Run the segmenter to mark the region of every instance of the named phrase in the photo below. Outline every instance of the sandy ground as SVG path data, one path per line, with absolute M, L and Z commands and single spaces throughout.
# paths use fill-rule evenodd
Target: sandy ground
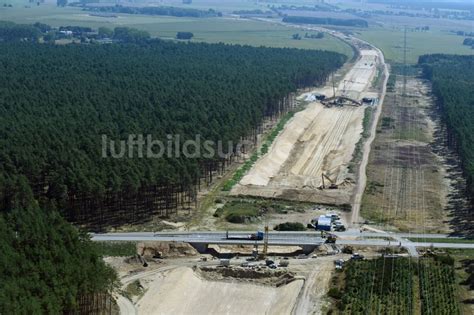
M 294 200 L 339 204 L 349 203 L 352 194 L 354 178 L 348 171 L 348 165 L 351 160 L 356 144 L 359 140 L 363 131 L 362 122 L 364 115 L 365 106 L 350 106 L 326 108 L 318 102 L 312 102 L 302 111 L 296 114 L 287 124 L 284 129 L 271 145 L 269 152 L 256 162 L 253 167 L 234 188 L 230 194 L 237 195 L 247 195 L 267 197 L 276 197 Z M 369 91 L 376 72 L 376 63 L 380 60 L 375 50 L 361 50 L 361 56 L 337 87 L 337 94 L 360 100 Z M 337 190 L 317 190 L 322 184 L 322 177 L 323 173 L 341 187 Z M 332 86 L 327 86 L 311 92 L 322 93 L 328 96 L 332 96 Z M 307 98 L 311 94 L 305 93 L 303 97 Z
M 148 283 L 147 292 L 137 304 L 138 313 L 145 314 L 247 314 L 290 314 L 303 284 L 303 280 L 297 280 L 287 285 L 278 288 L 274 287 L 235 282 L 211 281 L 204 280 L 198 277 L 191 268 L 181 267 L 167 273 L 155 275 L 143 282 Z
M 287 187 L 306 188 L 304 187 L 316 188 L 321 185 L 321 173 L 323 169 L 327 175 L 339 182 L 344 179 L 343 165 L 350 161 L 356 143 L 362 130 L 361 120 L 364 113 L 364 107 L 326 108 L 319 103 L 311 103 L 307 109 L 295 115 L 296 116 L 287 126 L 282 134 L 263 158 L 258 161 L 240 183 L 242 185 L 268 186 L 272 179 L 272 185 Z M 298 149 L 298 154 L 294 154 L 294 149 Z
M 325 314 L 323 310 L 330 304 L 329 300 L 324 297 L 329 289 L 329 285 L 332 273 L 334 270 L 333 258 L 326 259 L 321 259 L 311 265 L 311 271 L 307 274 L 305 283 L 297 304 L 293 312 L 294 315 L 305 314 Z

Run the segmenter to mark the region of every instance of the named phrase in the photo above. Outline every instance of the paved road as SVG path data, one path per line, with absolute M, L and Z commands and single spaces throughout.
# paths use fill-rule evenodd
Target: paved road
M 150 232 L 138 233 L 120 233 L 98 234 L 92 234 L 92 240 L 97 241 L 171 241 L 192 243 L 199 244 L 211 244 L 234 245 L 262 245 L 264 240 L 255 240 L 245 239 L 251 232 L 229 232 L 229 239 L 226 238 L 226 233 L 224 232 L 211 232 L 167 233 L 154 233 Z M 269 233 L 269 237 L 268 244 L 275 246 L 313 246 L 322 244 L 325 240 L 321 238 L 319 233 L 277 233 Z
M 400 246 L 414 249 L 418 247 L 452 248 L 469 249 L 474 249 L 474 244 L 457 243 L 455 238 L 452 243 L 420 242 L 412 242 L 405 239 L 406 237 L 421 238 L 428 238 L 451 239 L 445 234 L 420 234 L 398 233 L 382 233 L 349 231 L 348 232 L 334 233 L 338 235 L 337 244 L 344 245 L 367 246 L 390 246 L 395 247 Z M 248 240 L 242 239 L 226 239 L 225 232 L 195 232 L 163 233 L 144 232 L 142 233 L 124 233 L 92 234 L 92 240 L 97 241 L 172 241 L 202 244 L 253 245 L 255 244 L 262 245 L 263 241 Z M 324 239 L 320 237 L 320 233 L 316 232 L 269 232 L 269 245 L 284 246 L 296 246 L 319 245 L 323 243 Z M 249 235 L 249 232 L 229 232 L 229 236 L 242 237 Z M 365 237 L 390 237 L 395 240 L 362 239 Z

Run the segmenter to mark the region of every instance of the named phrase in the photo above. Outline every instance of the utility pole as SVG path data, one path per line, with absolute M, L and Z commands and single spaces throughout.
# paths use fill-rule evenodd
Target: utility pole
M 405 26 L 404 29 L 404 40 L 403 59 L 403 91 L 402 95 L 405 96 L 406 96 L 407 81 L 407 26 Z
M 333 94 L 334 99 L 336 96 L 336 90 L 335 86 L 334 73 L 331 74 L 332 78 Z
M 266 222 L 264 230 L 264 239 L 263 254 L 263 258 L 266 259 L 268 250 L 268 242 L 269 234 L 268 236 L 269 231 L 268 222 Z

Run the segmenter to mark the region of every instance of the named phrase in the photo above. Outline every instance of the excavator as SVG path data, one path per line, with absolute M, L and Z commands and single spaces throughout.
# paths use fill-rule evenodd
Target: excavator
M 331 181 L 330 177 L 323 173 L 322 174 L 322 187 L 321 185 L 320 189 L 327 189 L 325 188 L 334 189 L 338 189 L 338 185 L 332 180 Z M 328 181 L 329 181 L 330 185 L 327 187 L 326 188 L 325 179 Z
M 337 184 L 337 179 L 333 180 L 330 178 L 328 174 L 338 167 L 332 169 L 322 173 L 321 178 L 322 176 L 322 185 L 317 188 L 321 190 L 328 189 L 337 189 L 341 186 L 349 185 L 353 183 L 350 178 L 345 178 L 342 182 L 338 183 Z M 329 185 L 326 185 L 328 181 Z

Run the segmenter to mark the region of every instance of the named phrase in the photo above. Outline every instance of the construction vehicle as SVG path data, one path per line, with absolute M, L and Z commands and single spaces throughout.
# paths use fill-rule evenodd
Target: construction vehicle
M 332 180 L 326 174 L 322 173 L 322 184 L 321 189 L 327 189 L 325 188 L 334 189 L 338 189 L 338 185 Z M 330 185 L 327 187 L 326 188 L 325 178 L 328 182 L 329 180 Z
M 322 185 L 317 188 L 321 190 L 326 189 L 339 189 L 339 187 L 353 184 L 354 182 L 352 179 L 348 178 L 343 179 L 343 180 L 338 183 L 336 182 L 337 178 L 333 180 L 327 175 L 340 166 L 337 167 L 326 171 L 327 172 L 322 172 L 321 179 L 322 177 Z
M 326 234 L 326 239 L 325 243 L 329 244 L 333 244 L 336 243 L 337 237 L 336 235 L 329 233 Z
M 226 231 L 226 239 L 241 240 L 263 240 L 264 238 L 264 232 L 258 231 L 255 233 L 244 236 L 236 235 L 232 236 L 231 234 L 230 236 L 228 231 Z
M 346 230 L 345 226 L 341 223 L 336 223 L 334 226 L 334 231 L 341 232 L 347 231 Z

